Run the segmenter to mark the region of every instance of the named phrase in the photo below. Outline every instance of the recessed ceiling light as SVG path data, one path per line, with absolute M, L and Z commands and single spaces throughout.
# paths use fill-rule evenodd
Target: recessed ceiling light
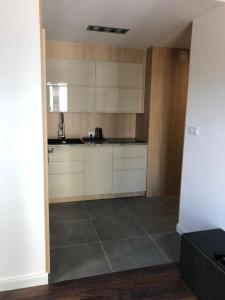
M 129 30 L 130 29 L 121 28 L 109 27 L 105 26 L 89 25 L 88 24 L 87 30 L 89 31 L 93 31 L 109 33 L 122 34 L 126 34 Z

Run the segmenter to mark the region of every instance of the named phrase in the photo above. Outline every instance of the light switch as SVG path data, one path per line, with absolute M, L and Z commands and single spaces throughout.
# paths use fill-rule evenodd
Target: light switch
M 188 129 L 188 134 L 190 135 L 199 136 L 200 134 L 200 128 L 198 127 L 189 126 Z

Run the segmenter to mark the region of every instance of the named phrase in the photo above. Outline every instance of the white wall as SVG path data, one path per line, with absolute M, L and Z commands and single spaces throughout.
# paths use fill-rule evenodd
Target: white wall
M 225 6 L 223 6 L 201 17 L 194 22 L 192 42 L 190 75 L 186 127 L 182 181 L 180 215 L 177 231 L 194 231 L 220 227 L 225 229 Z M 195 126 L 200 127 L 200 136 L 194 136 L 188 135 L 187 130 L 188 126 Z
M 0 21 L 0 139 L 1 146 L 0 151 L 0 290 L 10 289 L 45 283 L 47 283 L 47 275 L 45 271 L 45 242 L 44 219 L 43 156 L 42 129 L 41 75 L 40 64 L 40 39 L 39 16 L 39 0 L 1 0 Z

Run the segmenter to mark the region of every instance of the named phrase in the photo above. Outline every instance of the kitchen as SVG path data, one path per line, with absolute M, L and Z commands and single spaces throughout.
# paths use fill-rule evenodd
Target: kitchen
M 184 129 L 186 106 L 189 59 L 189 51 L 185 49 L 162 47 L 140 48 L 129 48 L 77 42 L 52 41 L 48 39 L 44 41 L 46 60 L 46 94 L 48 149 L 48 191 L 50 207 L 50 281 L 54 282 L 137 268 L 151 265 L 164 264 L 178 259 L 179 239 L 176 229 L 178 211 Z M 118 35 L 107 28 L 94 28 L 92 34 Z
M 8 299 L 147 299 L 225 299 L 224 281 L 225 179 L 224 140 L 225 122 L 225 90 L 224 86 L 225 70 L 225 11 L 224 0 L 42 0 L 1 0 L 1 89 L 1 166 L 0 170 L 1 184 L 0 219 L 1 236 L 0 259 L 0 299 Z M 183 246 L 180 252 L 180 238 Z

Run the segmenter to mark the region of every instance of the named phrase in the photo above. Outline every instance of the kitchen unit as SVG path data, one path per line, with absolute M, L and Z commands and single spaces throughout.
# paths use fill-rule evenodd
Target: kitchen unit
M 107 140 L 102 144 L 77 144 L 49 145 L 49 194 L 50 202 L 59 202 L 92 199 L 110 198 L 136 195 L 144 195 L 146 188 L 147 156 L 147 145 L 142 143 L 138 144 L 133 143 L 125 144 L 115 144 Z
M 141 64 L 113 62 L 95 61 L 67 60 L 63 59 L 48 59 L 47 62 L 48 101 L 49 111 L 54 112 L 64 111 L 65 112 L 83 112 L 116 113 L 138 113 L 142 112 L 143 79 L 143 65 Z M 61 103 L 65 102 L 64 107 Z
M 122 195 L 172 196 L 179 194 L 184 130 L 184 119 L 186 108 L 186 104 L 188 69 L 189 63 L 179 61 L 179 49 L 164 48 L 138 49 L 129 49 L 85 44 L 47 41 L 47 85 L 48 119 L 48 139 L 56 139 L 59 120 L 59 112 L 65 112 L 65 137 L 71 139 L 88 136 L 88 132 L 93 132 L 96 127 L 102 128 L 105 136 L 113 139 L 124 138 L 138 139 L 145 142 L 146 149 L 136 153 L 136 144 L 122 145 L 114 141 L 110 143 L 92 146 L 99 147 L 99 151 L 93 151 L 90 145 L 78 145 L 84 148 L 84 169 L 73 171 L 73 178 L 77 177 L 81 181 L 79 190 L 75 190 L 53 194 L 50 189 L 50 201 L 75 198 L 77 200 L 110 197 Z M 131 149 L 129 156 L 129 151 L 121 152 L 119 147 L 123 148 L 123 146 Z M 54 174 L 50 174 L 52 183 Z M 103 158 L 104 164 L 99 163 Z

